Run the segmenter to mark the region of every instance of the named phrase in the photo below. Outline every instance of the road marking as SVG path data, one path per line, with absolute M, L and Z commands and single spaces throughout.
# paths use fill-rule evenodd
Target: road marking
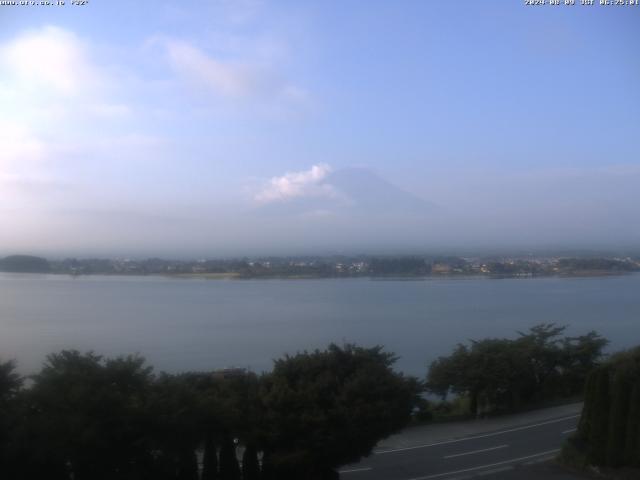
M 446 459 L 458 457 L 468 455 L 485 452 L 504 448 L 509 447 L 506 444 L 504 445 L 477 450 L 472 451 L 463 453 L 456 454 L 444 456 L 443 458 Z
M 431 447 L 435 446 L 448 444 L 490 437 L 513 432 L 534 428 L 550 424 L 556 423 L 580 417 L 580 414 L 547 421 L 532 425 L 514 428 L 497 432 L 467 437 L 459 439 L 450 440 L 428 444 L 419 445 L 394 449 L 374 451 L 373 453 L 378 455 L 398 452 Z
M 494 475 L 497 473 L 499 473 L 512 470 L 514 469 L 514 466 L 503 466 L 505 467 L 500 467 L 493 469 L 484 471 L 477 474 L 477 476 L 481 476 Z M 466 477 L 461 477 L 464 478 Z
M 561 432 L 562 435 L 574 432 L 578 429 L 576 428 L 572 428 L 574 429 L 569 429 Z
M 359 468 L 344 470 L 339 470 L 338 474 L 339 473 L 341 474 L 348 473 L 354 473 L 358 472 L 369 471 L 373 469 L 370 467 L 362 467 L 364 468 Z
M 539 457 L 546 455 L 550 455 L 558 452 L 561 450 L 557 449 L 517 458 L 494 463 L 460 470 L 442 473 L 419 477 L 415 477 L 408 480 L 425 480 L 463 473 L 489 468 L 510 463 L 518 462 L 524 460 L 532 458 Z

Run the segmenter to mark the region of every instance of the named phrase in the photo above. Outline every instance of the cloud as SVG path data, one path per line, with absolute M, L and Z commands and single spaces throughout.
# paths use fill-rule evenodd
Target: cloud
M 90 41 L 70 31 L 54 26 L 22 31 L 11 37 L 0 38 L 0 179 L 0 203 L 20 209 L 25 217 L 32 217 L 66 201 L 87 203 L 86 191 L 96 191 L 104 182 L 96 173 L 118 168 L 145 149 L 138 140 L 148 138 L 130 126 L 134 109 L 118 97 L 130 95 L 128 79 L 121 68 L 115 76 L 105 65 L 104 59 L 98 56 Z
M 10 42 L 0 49 L 0 60 L 5 71 L 23 86 L 34 88 L 45 86 L 65 95 L 74 95 L 100 83 L 101 77 L 96 68 L 91 64 L 86 46 L 74 33 L 52 26 L 47 26 L 41 29 L 27 31 Z
M 25 126 L 7 121 L 4 121 L 0 116 L 0 173 L 4 170 L 12 168 L 24 162 L 29 162 L 41 159 L 44 154 L 44 146 L 42 142 L 36 138 L 30 130 Z
M 115 103 L 111 104 L 107 103 L 98 103 L 94 104 L 88 105 L 87 112 L 100 117 L 113 118 L 117 118 L 127 116 L 131 114 L 132 110 L 128 105 Z
M 2 81 L 0 96 L 4 108 L 0 113 L 0 118 L 13 123 L 22 123 L 36 133 L 40 131 L 52 132 L 52 126 L 59 125 L 64 121 L 74 121 L 79 124 L 90 117 L 107 119 L 120 118 L 132 112 L 130 106 L 114 99 L 114 93 L 124 88 L 122 78 L 116 78 L 98 63 L 90 42 L 70 31 L 54 26 L 46 26 L 39 29 L 25 31 L 0 43 L 0 77 Z
M 273 177 L 263 189 L 255 196 L 255 200 L 263 204 L 268 203 L 285 201 L 296 198 L 307 197 L 325 197 L 334 198 L 338 194 L 332 186 L 324 182 L 333 169 L 328 165 L 323 163 L 321 164 L 313 165 L 309 170 L 297 172 L 290 172 L 278 177 Z
M 93 140 L 95 136 L 103 136 L 109 121 L 119 121 L 133 112 L 130 106 L 116 99 L 117 89 L 124 83 L 109 75 L 98 63 L 90 43 L 72 32 L 55 26 L 46 26 L 39 29 L 26 30 L 0 43 L 0 76 L 2 80 L 0 95 L 2 106 L 0 116 L 0 168 L 24 163 L 31 160 L 54 156 L 58 146 Z
M 169 40 L 165 43 L 170 63 L 173 68 L 193 80 L 206 86 L 224 96 L 239 97 L 250 95 L 256 88 L 256 73 L 246 66 L 221 62 L 207 55 L 199 49 L 186 42 L 174 40 Z
M 272 66 L 261 62 L 242 60 L 229 61 L 216 58 L 190 43 L 182 40 L 172 39 L 164 39 L 159 42 L 165 47 L 168 60 L 170 65 L 174 71 L 191 82 L 204 88 L 220 97 L 234 99 L 246 99 L 250 98 L 268 100 L 280 100 L 293 103 L 306 103 L 309 97 L 308 92 L 304 89 L 287 81 L 275 72 Z M 158 42 L 158 39 L 153 39 L 151 43 Z

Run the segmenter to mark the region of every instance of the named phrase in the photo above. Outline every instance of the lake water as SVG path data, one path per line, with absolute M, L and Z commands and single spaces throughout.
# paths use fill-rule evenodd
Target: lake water
M 626 348 L 640 343 L 640 275 L 582 278 L 492 279 L 487 278 L 402 280 L 339 279 L 297 280 L 211 280 L 144 277 L 93 276 L 72 278 L 68 276 L 0 274 L 0 359 L 16 358 L 23 373 L 36 371 L 47 354 L 64 348 L 89 349 L 105 355 L 141 353 L 158 369 L 174 372 L 190 369 L 201 370 L 232 366 L 248 367 L 257 372 L 270 369 L 273 359 L 285 353 L 325 346 L 330 342 L 355 342 L 364 346 L 381 344 L 401 357 L 396 366 L 403 372 L 423 376 L 431 360 L 450 351 L 456 343 L 491 336 L 511 336 L 537 323 L 552 322 L 570 325 L 568 334 L 577 335 L 595 329 L 612 341 L 610 349 Z

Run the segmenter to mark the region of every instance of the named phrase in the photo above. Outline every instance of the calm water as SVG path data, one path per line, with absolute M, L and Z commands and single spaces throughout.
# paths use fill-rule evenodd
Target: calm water
M 402 357 L 396 367 L 408 373 L 423 375 L 429 362 L 439 355 L 446 354 L 457 342 L 490 336 L 510 336 L 539 322 L 554 322 L 570 325 L 569 334 L 579 334 L 595 329 L 611 340 L 613 350 L 640 344 L 640 275 L 601 278 L 485 279 L 430 279 L 413 281 L 352 279 L 297 280 L 206 280 L 151 277 L 109 277 L 97 276 L 73 278 L 64 276 L 0 274 L 0 359 L 18 359 L 22 373 L 37 370 L 47 353 L 65 348 L 90 349 L 108 355 L 140 352 L 158 369 L 173 371 L 241 366 L 260 371 L 270 368 L 272 359 L 288 352 L 325 346 L 330 342 L 356 342 L 363 345 L 382 344 Z

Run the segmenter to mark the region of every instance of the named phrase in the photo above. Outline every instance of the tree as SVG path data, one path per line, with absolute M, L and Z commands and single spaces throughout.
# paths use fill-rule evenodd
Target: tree
M 54 471 L 69 470 L 77 480 L 89 479 L 93 480 L 123 478 L 145 469 L 148 461 L 147 452 L 141 442 L 144 437 L 144 408 L 151 376 L 151 368 L 146 366 L 141 357 L 129 357 L 107 360 L 90 352 L 85 354 L 74 351 L 64 351 L 47 357 L 47 361 L 40 372 L 34 376 L 34 383 L 26 399 L 30 409 L 29 434 L 33 440 L 30 447 L 34 452 L 33 465 L 45 465 Z
M 23 384 L 24 380 L 19 374 L 15 372 L 16 366 L 14 361 L 8 361 L 4 362 L 0 362 L 0 406 L 4 405 L 14 397 L 19 391 Z
M 517 339 L 494 339 L 472 340 L 469 346 L 459 344 L 449 356 L 441 357 L 431 364 L 427 376 L 428 390 L 445 398 L 449 392 L 469 397 L 470 414 L 476 415 L 503 410 L 513 410 L 526 404 L 581 392 L 589 369 L 596 365 L 606 341 L 593 332 L 578 338 L 560 338 L 566 327 L 559 327 L 554 324 L 541 324 L 533 327 L 526 333 L 520 332 Z
M 195 451 L 187 444 L 180 452 L 178 458 L 178 463 L 177 480 L 198 480 L 198 470 L 197 459 Z
M 202 480 L 218 480 L 218 466 L 217 449 L 211 433 L 207 433 L 205 438 L 203 458 L 203 463 Z
M 396 358 L 379 347 L 367 349 L 352 345 L 338 346 L 332 343 L 327 350 L 301 353 L 276 360 L 272 373 L 263 378 L 262 395 L 265 410 L 268 435 L 264 446 L 269 464 L 278 472 L 277 479 L 298 478 L 314 479 L 335 478 L 335 467 L 356 461 L 369 454 L 378 441 L 405 426 L 409 420 L 421 388 L 418 381 L 401 375 L 390 369 Z
M 617 468 L 624 463 L 625 450 L 626 430 L 630 405 L 631 389 L 630 382 L 625 371 L 618 371 L 613 375 L 611 401 L 611 412 L 609 420 L 609 425 L 607 448 L 607 464 Z
M 257 450 L 255 446 L 249 443 L 246 447 L 243 454 L 242 469 L 242 476 L 243 480 L 259 480 L 260 476 L 260 468 L 257 455 Z
M 640 382 L 636 382 L 630 395 L 628 420 L 625 444 L 624 458 L 627 465 L 640 466 Z
M 602 367 L 593 372 L 594 377 L 594 387 L 592 397 L 584 401 L 592 402 L 591 413 L 592 411 L 591 429 L 589 439 L 590 450 L 588 454 L 591 461 L 598 465 L 605 465 L 606 458 L 608 430 L 610 409 L 610 378 L 609 369 Z
M 15 372 L 15 362 L 11 361 L 0 362 L 0 463 L 3 473 L 8 476 L 16 475 L 20 468 L 20 466 L 16 459 L 17 454 L 15 441 L 16 429 L 20 426 L 16 424 L 16 420 L 19 416 L 19 404 L 16 403 L 16 398 L 19 394 L 23 383 L 23 378 Z
M 50 270 L 50 265 L 46 259 L 39 257 L 24 255 L 12 255 L 0 260 L 0 271 L 23 273 L 48 273 Z
M 555 396 L 560 389 L 560 383 L 561 369 L 565 355 L 561 347 L 562 343 L 560 336 L 566 330 L 567 326 L 557 326 L 553 323 L 543 323 L 531 327 L 527 333 L 519 332 L 520 337 L 515 342 L 518 349 L 527 359 L 527 369 L 526 374 L 530 382 L 527 394 L 529 400 L 542 399 Z
M 427 379 L 427 387 L 429 391 L 445 400 L 452 390 L 456 393 L 467 393 L 471 388 L 468 381 L 468 377 L 465 373 L 471 364 L 470 352 L 468 347 L 459 343 L 449 357 L 442 356 L 432 362 L 429 368 Z
M 608 361 L 591 372 L 588 377 L 583 412 L 580 421 L 575 444 L 585 457 L 587 462 L 594 465 L 619 467 L 624 466 L 640 466 L 640 347 L 614 355 Z
M 156 452 L 155 462 L 155 469 L 168 478 L 181 480 L 191 478 L 197 470 L 195 451 L 203 443 L 205 436 L 202 413 L 198 393 L 203 375 L 191 373 L 172 375 L 162 372 L 151 385 L 151 391 L 146 405 L 148 418 L 147 429 L 145 433 L 148 442 L 147 449 Z
M 562 376 L 562 383 L 565 393 L 569 395 L 582 389 L 589 373 L 598 365 L 601 358 L 603 350 L 609 342 L 594 331 L 590 331 L 585 335 L 574 337 L 567 337 L 562 340 L 562 354 L 563 356 L 561 364 Z
M 239 480 L 241 477 L 241 473 L 236 454 L 236 447 L 232 439 L 228 436 L 223 439 L 220 451 L 220 480 Z
M 369 265 L 369 270 L 372 275 L 424 275 L 430 272 L 430 266 L 427 265 L 424 259 L 413 257 L 395 257 L 393 258 L 372 258 Z

